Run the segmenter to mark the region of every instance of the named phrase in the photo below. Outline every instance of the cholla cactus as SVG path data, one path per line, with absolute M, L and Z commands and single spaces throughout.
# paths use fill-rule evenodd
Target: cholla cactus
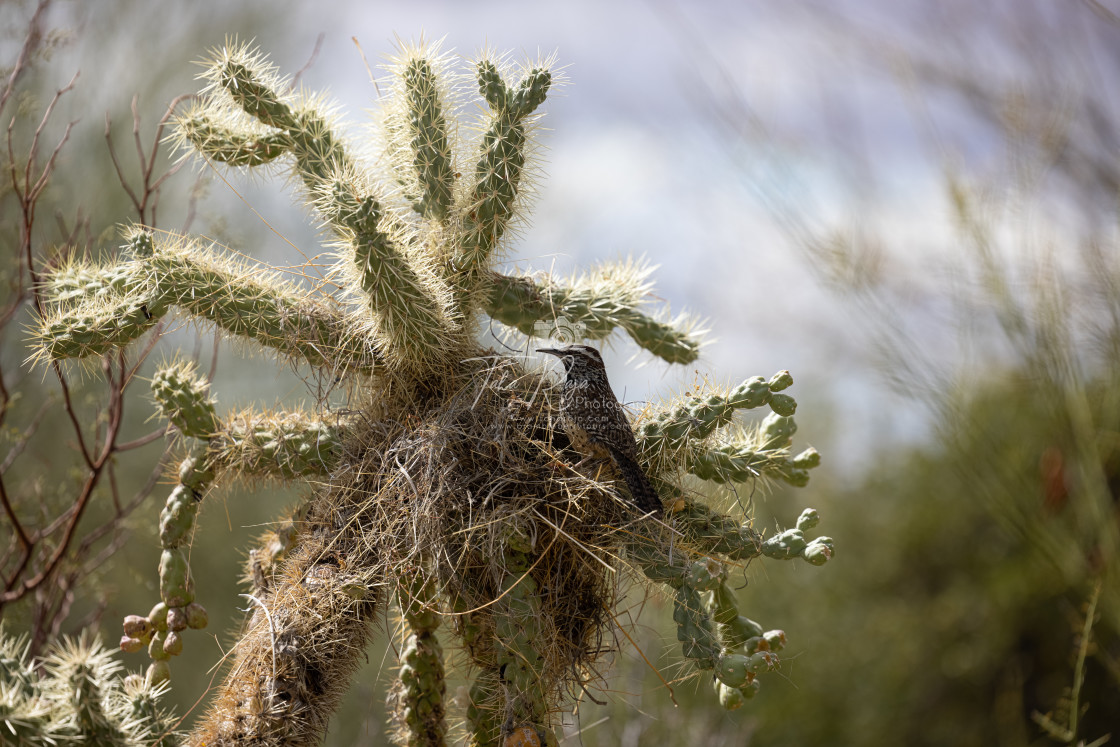
M 263 476 L 319 486 L 296 514 L 280 522 L 249 557 L 252 612 L 235 647 L 228 675 L 190 741 L 196 745 L 317 743 L 369 640 L 375 619 L 390 605 L 399 608 L 405 653 L 390 698 L 395 737 L 403 745 L 441 745 L 448 738 L 442 631 L 452 632 L 468 656 L 473 682 L 465 708 L 471 745 L 555 744 L 558 715 L 568 694 L 592 685 L 612 609 L 628 578 L 662 586 L 672 598 L 683 656 L 697 671 L 712 673 L 720 702 L 734 709 L 759 688 L 757 676 L 778 666 L 785 635 L 741 616 L 726 582 L 728 570 L 761 555 L 821 564 L 831 556 L 831 540 L 804 538 L 817 516 L 807 511 L 795 528 L 767 541 L 746 518 L 719 514 L 686 491 L 684 477 L 730 484 L 771 477 L 804 486 L 817 452 L 789 453 L 794 427 L 789 373 L 750 379 L 732 390 L 710 388 L 640 414 L 637 434 L 643 463 L 666 503 L 665 521 L 635 517 L 619 486 L 584 473 L 556 421 L 557 396 L 550 378 L 476 342 L 483 315 L 529 336 L 563 324 L 585 338 L 602 339 L 619 327 L 651 354 L 679 364 L 696 360 L 700 342 L 690 321 L 652 317 L 646 310 L 650 269 L 629 263 L 602 267 L 566 283 L 546 276 L 507 275 L 495 269 L 505 238 L 524 214 L 534 128 L 555 76 L 547 61 L 518 68 L 488 53 L 474 64 L 474 82 L 486 105 L 470 139 L 459 136 L 464 83 L 435 49 L 405 48 L 393 65 L 394 82 L 385 120 L 387 180 L 377 180 L 336 133 L 321 99 L 292 92 L 255 51 L 234 44 L 216 52 L 205 66 L 208 85 L 196 107 L 177 121 L 182 145 L 209 160 L 244 169 L 274 164 L 289 169 L 332 235 L 340 294 L 317 296 L 197 239 L 129 227 L 120 260 L 108 265 L 75 264 L 59 268 L 46 282 L 55 300 L 39 326 L 37 357 L 50 360 L 96 356 L 136 340 L 173 308 L 350 384 L 352 407 L 348 416 L 248 412 L 221 417 L 204 381 L 190 365 L 173 362 L 153 377 L 153 392 L 162 412 L 184 438 L 187 452 L 161 518 L 160 601 L 149 615 L 126 618 L 123 649 L 149 648 L 152 682 L 168 678 L 187 631 L 207 624 L 185 554 L 199 503 L 225 476 Z M 764 406 L 775 412 L 754 429 L 734 426 L 739 411 Z
M 179 743 L 172 718 L 158 704 L 169 686 L 138 675 L 120 676 L 123 667 L 99 641 L 86 639 L 56 641 L 38 663 L 28 660 L 26 639 L 8 636 L 0 628 L 0 743 L 31 747 L 64 744 L 91 744 L 113 746 L 150 745 L 169 747 Z

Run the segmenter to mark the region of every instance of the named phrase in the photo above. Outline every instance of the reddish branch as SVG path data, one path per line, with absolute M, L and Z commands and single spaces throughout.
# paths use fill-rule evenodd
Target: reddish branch
M 76 496 L 54 517 L 41 519 L 36 527 L 19 518 L 19 495 L 11 495 L 3 477 L 34 435 L 49 403 L 32 419 L 0 462 L 0 508 L 12 529 L 10 542 L 0 558 L 0 615 L 7 604 L 32 596 L 35 600 L 33 648 L 55 633 L 69 612 L 73 587 L 97 565 L 119 548 L 124 536 L 122 521 L 151 494 L 163 469 L 162 458 L 144 486 L 126 502 L 120 498 L 113 470 L 115 456 L 159 440 L 165 433 L 164 427 L 128 442 L 119 442 L 124 412 L 125 393 L 158 338 L 158 330 L 131 364 L 122 351 L 105 357 L 102 362 L 105 391 L 104 420 L 96 412 L 85 422 L 76 410 L 67 376 L 57 363 L 51 366 L 61 397 L 52 401 L 63 405 L 85 473 Z M 36 249 L 33 231 L 38 203 L 55 171 L 60 153 L 68 142 L 75 123 L 69 123 L 45 160 L 40 157 L 41 146 L 59 100 L 73 89 L 78 74 L 54 94 L 38 122 L 25 155 L 17 159 L 15 142 L 16 118 L 10 119 L 7 129 L 8 176 L 19 208 L 15 217 L 19 223 L 18 272 L 6 304 L 0 308 L 0 332 L 4 331 L 28 303 L 41 314 L 45 307 L 40 278 L 52 260 Z M 160 189 L 179 168 L 178 164 L 156 177 L 160 143 L 176 106 L 187 97 L 177 97 L 160 120 L 149 148 L 143 143 L 137 99 L 133 100 L 133 136 L 140 162 L 140 178 L 135 189 L 130 186 L 116 156 L 106 120 L 106 139 L 120 182 L 143 224 L 154 225 Z M 41 0 L 29 22 L 27 36 L 0 96 L 1 113 L 42 42 L 42 19 L 51 0 Z M 104 482 L 112 501 L 111 517 L 93 529 L 79 527 Z M 12 401 L 11 384 L 0 370 L 0 426 L 5 422 Z M 75 247 L 82 226 L 81 213 L 72 231 L 59 219 L 65 247 Z

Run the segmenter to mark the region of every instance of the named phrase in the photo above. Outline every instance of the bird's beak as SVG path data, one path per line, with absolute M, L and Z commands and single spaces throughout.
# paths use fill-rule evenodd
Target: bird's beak
M 539 352 L 553 355 L 558 357 L 564 355 L 564 353 L 562 350 L 556 349 L 541 348 L 536 351 Z

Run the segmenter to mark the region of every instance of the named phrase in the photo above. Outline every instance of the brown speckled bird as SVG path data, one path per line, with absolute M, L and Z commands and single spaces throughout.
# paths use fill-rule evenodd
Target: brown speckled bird
M 637 461 L 637 445 L 625 413 L 610 386 L 602 359 L 597 349 L 584 345 L 572 345 L 559 349 L 539 349 L 539 351 L 559 357 L 565 366 L 566 377 L 561 389 L 560 408 L 561 422 L 575 450 L 585 458 L 611 462 L 627 485 L 635 505 L 644 513 L 660 515 L 662 508 L 660 499 Z

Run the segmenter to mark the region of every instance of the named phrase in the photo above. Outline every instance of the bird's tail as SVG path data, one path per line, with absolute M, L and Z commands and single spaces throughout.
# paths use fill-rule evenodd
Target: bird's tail
M 662 510 L 662 503 L 660 497 L 654 489 L 645 473 L 635 460 L 615 449 L 611 448 L 611 454 L 621 474 L 627 485 L 634 503 L 641 512 L 660 517 Z

